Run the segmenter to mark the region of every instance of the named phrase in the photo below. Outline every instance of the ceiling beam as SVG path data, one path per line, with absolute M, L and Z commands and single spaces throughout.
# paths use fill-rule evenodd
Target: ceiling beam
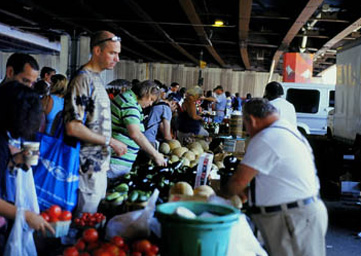
M 21 16 L 5 10 L 0 9 L 0 13 L 3 14 L 4 14 L 11 17 L 27 23 L 34 26 L 38 26 L 39 25 L 35 22 L 31 20 L 25 18 Z
M 280 36 L 281 34 L 282 33 L 267 31 L 250 31 L 251 36 L 252 35 L 269 36 Z M 308 32 L 310 33 L 300 34 L 295 35 L 295 37 L 302 37 L 306 36 L 310 38 L 316 38 L 327 39 L 330 37 L 328 36 L 321 35 L 317 32 L 318 33 L 312 33 Z
M 107 23 L 107 25 L 111 27 L 113 29 L 117 31 L 119 30 L 124 34 L 125 34 L 132 39 L 146 48 L 171 62 L 175 63 L 179 63 L 177 61 L 163 53 L 164 52 L 159 51 L 156 49 L 147 44 L 142 40 L 132 34 L 125 29 L 111 22 Z M 102 19 L 106 18 L 105 17 L 94 10 L 88 5 L 85 2 L 81 1 L 82 7 L 84 8 L 95 17 Z
M 240 54 L 246 70 L 249 70 L 251 67 L 248 55 L 247 44 L 248 43 L 249 25 L 251 16 L 252 4 L 252 0 L 239 0 L 239 29 L 238 33 L 239 39 Z
M 225 67 L 225 63 L 214 48 L 206 32 L 202 26 L 194 26 L 194 29 L 201 40 L 201 42 L 206 44 L 206 48 L 208 51 L 219 64 L 223 67 Z M 188 18 L 192 24 L 203 24 L 200 19 L 200 18 L 197 13 L 193 4 L 192 0 L 179 0 L 180 4 Z
M 4 25 L 0 23 L 0 34 L 2 34 L 5 36 L 27 43 L 50 49 L 54 51 L 60 52 L 61 48 L 61 46 L 59 42 L 50 42 L 47 38 L 40 36 L 34 35 L 36 34 L 26 33 L 12 28 L 6 25 Z
M 176 49 L 182 54 L 192 61 L 194 63 L 197 65 L 199 64 L 199 61 L 181 46 L 172 38 L 169 35 L 159 24 L 155 23 L 154 22 L 154 21 L 138 4 L 132 0 L 125 0 L 126 4 L 142 19 L 147 22 L 149 22 L 153 23 L 151 27 L 162 37 L 167 41 Z
M 314 60 L 315 60 L 320 56 L 321 56 L 328 50 L 336 44 L 342 40 L 355 30 L 359 29 L 361 25 L 361 18 L 359 18 L 353 23 L 349 26 L 347 27 L 323 45 L 320 50 L 317 51 L 314 56 Z
M 324 22 L 342 23 L 349 23 L 351 22 L 347 20 L 343 20 L 334 18 L 311 18 L 307 21 L 313 22 L 311 21 Z M 291 17 L 273 16 L 255 15 L 251 17 L 253 18 L 251 19 L 265 19 L 282 20 L 291 20 Z
M 291 42 L 300 30 L 306 23 L 308 20 L 314 13 L 321 4 L 322 4 L 323 0 L 309 0 L 305 7 L 300 14 L 294 23 L 291 27 L 282 41 L 281 44 L 278 49 L 275 53 L 272 61 L 272 65 L 277 66 L 279 60 L 282 55 L 288 48 Z
M 35 9 L 35 10 L 40 12 L 44 15 L 45 15 L 51 19 L 56 20 L 63 23 L 64 24 L 68 25 L 71 30 L 67 31 L 69 33 L 73 30 L 80 28 L 84 30 L 84 31 L 89 33 L 92 31 L 89 28 L 70 21 L 60 19 L 57 14 L 56 14 L 50 10 L 42 7 L 42 6 L 37 4 L 33 1 L 29 0 L 23 0 L 22 4 L 27 5 Z

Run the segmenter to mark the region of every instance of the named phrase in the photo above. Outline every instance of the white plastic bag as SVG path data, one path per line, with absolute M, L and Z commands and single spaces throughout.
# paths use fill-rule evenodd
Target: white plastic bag
M 130 239 L 134 239 L 142 237 L 146 237 L 150 235 L 150 224 L 155 212 L 156 202 L 158 198 L 159 194 L 159 190 L 155 189 L 152 195 L 149 199 L 147 204 L 145 208 L 140 210 L 130 212 L 113 217 L 108 223 L 106 229 L 106 239 L 110 239 L 114 236 L 121 236 Z
M 254 235 L 248 223 L 244 214 L 240 214 L 239 220 L 236 224 L 232 226 L 229 244 L 228 249 L 228 256 L 240 256 L 238 255 L 247 256 L 266 256 L 268 255 L 264 249 L 263 249 L 258 241 Z
M 230 238 L 228 248 L 228 252 L 227 256 L 240 256 L 238 255 L 247 256 L 267 256 L 266 252 L 261 246 L 256 237 L 255 237 L 249 224 L 247 221 L 245 214 L 241 214 L 238 221 L 232 226 Z M 232 202 L 223 198 L 216 196 L 211 196 L 208 200 L 208 202 L 213 203 L 228 205 L 232 206 Z
M 15 204 L 17 207 L 17 211 L 15 221 L 6 245 L 5 249 L 4 256 L 36 256 L 37 253 L 33 237 L 33 232 L 34 230 L 29 227 L 25 219 L 25 210 L 36 212 L 34 213 L 39 213 L 39 208 L 35 188 L 32 169 L 31 168 L 27 171 L 24 171 L 18 167 L 17 171 L 16 184 L 16 193 Z

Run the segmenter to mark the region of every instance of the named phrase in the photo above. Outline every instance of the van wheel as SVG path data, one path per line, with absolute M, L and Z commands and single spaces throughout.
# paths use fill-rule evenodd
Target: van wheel
M 327 134 L 327 139 L 330 139 L 331 140 L 333 136 L 332 133 L 331 129 L 329 127 L 327 128 L 327 132 L 326 136 Z

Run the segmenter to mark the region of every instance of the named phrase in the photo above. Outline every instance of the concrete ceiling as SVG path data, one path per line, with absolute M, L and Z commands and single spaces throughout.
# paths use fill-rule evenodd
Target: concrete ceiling
M 231 0 L 225 1 L 203 0 L 164 0 L 148 1 L 142 0 L 94 1 L 82 0 L 44 1 L 15 0 L 0 2 L 0 23 L 25 32 L 30 32 L 44 37 L 55 43 L 59 41 L 60 35 L 67 34 L 73 37 L 89 34 L 98 30 L 109 30 L 122 37 L 122 58 L 136 61 L 181 64 L 197 66 L 201 57 L 208 67 L 221 67 L 239 70 L 269 71 L 273 61 L 275 65 L 275 72 L 281 73 L 283 52 L 303 52 L 316 54 L 317 58 L 314 64 L 314 75 L 335 63 L 336 50 L 348 43 L 356 40 L 361 34 L 357 31 L 361 24 L 361 1 L 343 0 L 300 0 L 296 1 L 282 0 Z M 0 51 L 20 51 L 34 53 L 57 54 L 56 47 L 46 47 L 10 37 L 0 28 Z M 224 27 L 213 27 L 214 19 L 222 19 L 225 23 Z

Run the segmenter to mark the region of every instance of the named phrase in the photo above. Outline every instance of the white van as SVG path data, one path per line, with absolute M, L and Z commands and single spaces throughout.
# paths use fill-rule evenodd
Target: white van
M 283 97 L 293 104 L 295 108 L 297 116 L 297 125 L 299 130 L 304 134 L 321 135 L 325 135 L 327 132 L 327 119 L 329 111 L 334 110 L 335 98 L 335 85 L 321 84 L 297 83 L 281 83 L 284 89 L 284 93 Z

